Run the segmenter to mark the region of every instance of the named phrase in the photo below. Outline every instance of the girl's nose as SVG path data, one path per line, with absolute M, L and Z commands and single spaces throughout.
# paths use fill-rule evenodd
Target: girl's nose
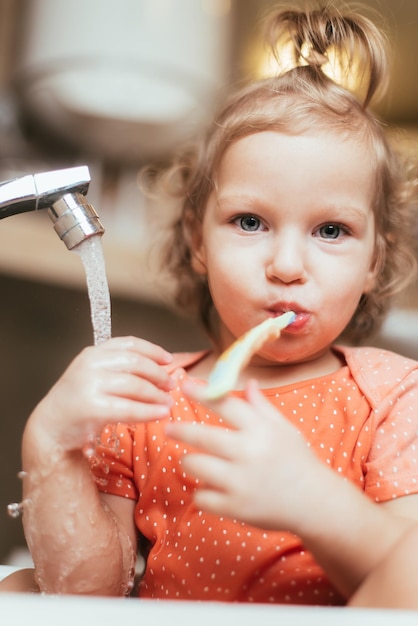
M 305 251 L 301 241 L 295 237 L 279 237 L 272 241 L 266 266 L 266 274 L 269 280 L 278 281 L 285 283 L 304 282 L 306 277 L 305 258 Z

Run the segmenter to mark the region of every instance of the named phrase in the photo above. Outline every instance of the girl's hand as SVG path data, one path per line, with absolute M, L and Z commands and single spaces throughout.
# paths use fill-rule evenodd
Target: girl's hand
M 160 419 L 169 416 L 171 401 L 169 390 L 175 385 L 163 366 L 171 362 L 171 355 L 160 347 L 141 339 L 133 337 L 111 339 L 98 346 L 85 348 L 75 359 L 47 395 L 36 408 L 29 420 L 28 427 L 39 442 L 43 437 L 67 451 L 80 449 L 91 439 L 98 435 L 104 426 L 110 422 L 125 421 L 133 422 Z
M 167 432 L 172 437 L 197 448 L 200 452 L 190 452 L 183 459 L 184 469 L 200 481 L 195 497 L 195 502 L 198 507 L 219 515 L 224 515 L 267 529 L 285 528 L 293 532 L 300 530 L 300 523 L 307 518 L 306 512 L 317 508 L 324 485 L 324 478 L 329 474 L 328 470 L 312 453 L 307 443 L 298 432 L 262 395 L 255 383 L 251 382 L 247 387 L 245 399 L 230 397 L 211 403 L 211 407 L 233 428 L 212 427 L 201 424 L 175 423 L 167 425 Z M 197 386 L 185 384 L 183 391 L 197 400 L 199 395 Z

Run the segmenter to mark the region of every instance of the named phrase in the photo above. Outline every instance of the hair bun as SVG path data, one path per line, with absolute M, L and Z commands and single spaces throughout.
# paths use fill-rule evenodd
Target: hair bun
M 318 51 L 311 48 L 308 53 L 303 55 L 303 57 L 309 65 L 317 67 L 321 67 L 327 63 L 329 59 L 326 53 L 322 53 Z
M 388 49 L 386 36 L 370 19 L 354 11 L 343 13 L 333 5 L 312 9 L 301 9 L 290 6 L 276 8 L 266 19 L 266 39 L 276 59 L 280 62 L 280 50 L 290 44 L 295 68 L 304 65 L 308 65 L 316 69 L 321 68 L 329 59 L 330 53 L 340 59 L 345 68 L 346 73 L 354 72 L 356 67 L 361 69 L 361 78 L 365 87 L 364 107 L 378 94 L 382 95 L 387 87 L 388 73 Z

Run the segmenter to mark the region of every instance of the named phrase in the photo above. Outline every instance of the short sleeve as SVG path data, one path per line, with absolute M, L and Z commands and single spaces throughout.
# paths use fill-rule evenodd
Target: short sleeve
M 411 371 L 374 410 L 375 431 L 365 468 L 366 479 L 365 488 L 368 494 L 376 501 L 385 501 L 398 497 L 418 492 L 418 371 Z
M 104 428 L 101 435 L 94 454 L 90 458 L 91 469 L 97 485 L 100 491 L 111 494 L 116 495 L 135 500 L 138 498 L 138 492 L 134 480 L 133 457 L 135 425 L 118 423 L 109 425 Z

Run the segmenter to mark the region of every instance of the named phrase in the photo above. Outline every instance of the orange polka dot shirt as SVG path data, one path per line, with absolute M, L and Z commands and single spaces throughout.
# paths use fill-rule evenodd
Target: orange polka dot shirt
M 140 597 L 154 598 L 283 603 L 314 605 L 338 605 L 344 602 L 298 537 L 287 532 L 261 530 L 237 521 L 200 511 L 192 504 L 196 483 L 182 471 L 181 459 L 186 451 L 183 445 L 165 436 L 166 421 L 137 424 L 118 424 L 105 429 L 92 466 L 96 482 L 101 491 L 136 500 L 135 520 L 140 533 L 151 543 L 144 576 L 139 587 Z M 337 347 L 336 351 L 345 359 L 345 365 L 332 374 L 282 387 L 262 390 L 269 399 L 302 433 L 322 460 L 365 492 L 373 501 L 380 502 L 418 492 L 418 363 L 381 349 Z M 185 399 L 178 386 L 173 392 L 172 420 L 195 421 L 220 426 L 223 420 L 203 406 Z M 202 353 L 177 355 L 175 375 L 178 380 L 187 375 L 187 367 L 201 357 Z

